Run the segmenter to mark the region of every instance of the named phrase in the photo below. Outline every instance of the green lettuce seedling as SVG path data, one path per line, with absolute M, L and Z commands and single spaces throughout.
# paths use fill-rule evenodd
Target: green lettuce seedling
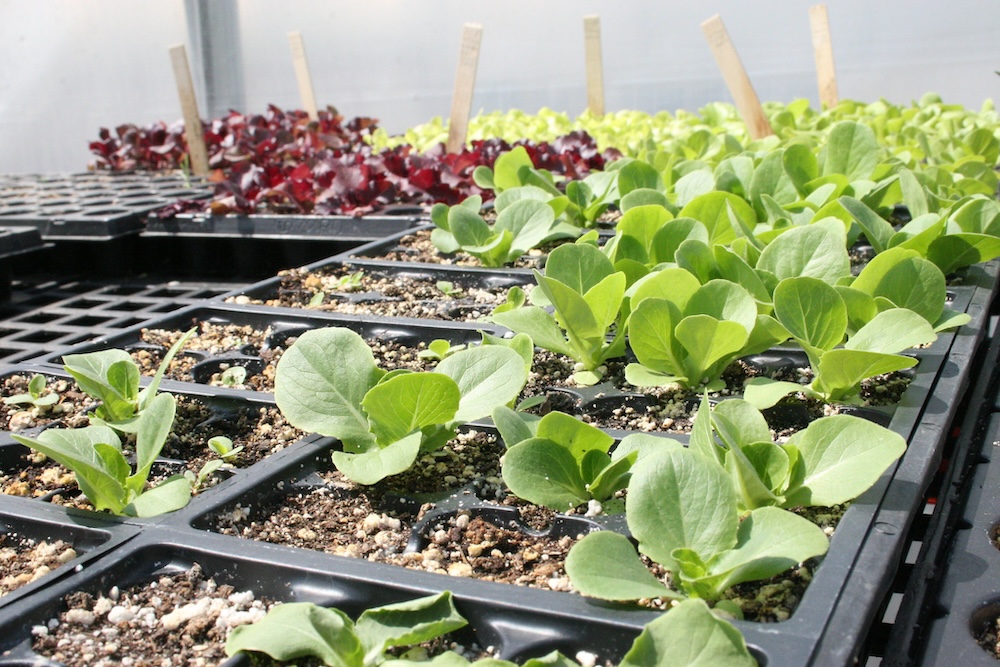
M 344 328 L 325 328 L 306 332 L 284 353 L 276 369 L 275 399 L 279 409 L 293 426 L 340 439 L 344 449 L 333 454 L 334 463 L 350 480 L 367 485 L 410 468 L 421 451 L 431 451 L 444 445 L 455 434 L 460 424 L 488 416 L 495 408 L 515 400 L 527 379 L 527 367 L 520 353 L 502 345 L 486 345 L 462 350 L 442 360 L 432 372 L 385 371 L 377 367 L 371 349 L 357 333 Z
M 725 470 L 718 463 L 668 440 L 660 450 L 647 453 L 633 469 L 626 500 L 626 520 L 640 552 L 670 571 L 677 590 L 670 589 L 658 580 L 643 563 L 628 537 L 611 531 L 592 532 L 574 545 L 567 558 L 566 570 L 574 586 L 584 595 L 611 600 L 694 597 L 717 600 L 727 588 L 742 582 L 770 578 L 810 558 L 825 554 L 829 541 L 823 530 L 808 520 L 777 507 L 756 508 L 741 519 L 738 494 Z
M 450 591 L 405 602 L 377 607 L 364 611 L 355 623 L 342 611 L 305 602 L 280 604 L 272 608 L 265 617 L 253 624 L 239 626 L 231 632 L 225 646 L 226 655 L 231 656 L 244 651 L 263 653 L 275 660 L 285 662 L 312 656 L 333 667 L 375 667 L 393 659 L 388 649 L 429 641 L 466 626 L 468 622 L 456 609 Z
M 150 382 L 143 390 L 139 389 L 140 370 L 128 352 L 119 348 L 89 353 L 63 355 L 64 369 L 71 374 L 84 392 L 101 401 L 91 418 L 91 424 L 105 423 L 122 432 L 135 432 L 138 417 L 154 398 L 167 368 L 179 350 L 197 331 L 194 327 L 177 340 L 168 351 Z
M 35 438 L 12 434 L 18 442 L 45 455 L 73 471 L 80 489 L 97 510 L 107 510 L 117 515 L 148 517 L 180 509 L 188 503 L 191 495 L 191 483 L 184 475 L 174 475 L 152 488 L 145 488 L 153 464 L 165 444 L 172 427 L 175 411 L 175 398 L 162 392 L 149 400 L 136 424 L 136 468 L 134 472 L 123 453 L 121 442 L 115 430 L 104 424 L 75 429 L 48 429 Z
M 432 211 L 432 221 L 438 226 L 432 233 L 432 241 L 441 252 L 450 253 L 460 250 L 479 259 L 483 266 L 500 267 L 514 261 L 530 250 L 544 243 L 563 238 L 573 238 L 579 235 L 579 228 L 557 220 L 555 211 L 547 202 L 534 198 L 524 198 L 515 200 L 497 213 L 495 224 L 491 225 L 480 216 L 481 197 L 475 195 L 456 205 L 446 209 L 436 208 Z
M 477 186 L 486 190 L 491 190 L 498 195 L 515 188 L 528 185 L 544 189 L 556 197 L 561 194 L 555 186 L 552 174 L 546 170 L 535 168 L 527 151 L 524 146 L 517 146 L 499 155 L 495 161 L 492 168 L 484 165 L 477 166 L 473 172 L 473 180 Z
M 563 512 L 592 500 L 606 502 L 619 490 L 627 486 L 631 468 L 641 453 L 659 446 L 663 439 L 646 434 L 628 435 L 612 453 L 614 437 L 565 413 L 551 412 L 539 419 L 501 406 L 492 415 L 507 448 L 503 458 L 502 476 L 511 492 L 529 502 Z
M 924 317 L 906 308 L 891 308 L 878 313 L 844 343 L 849 323 L 849 313 L 846 303 L 837 289 L 816 278 L 797 277 L 784 279 L 774 291 L 774 317 L 801 347 L 808 357 L 815 378 L 808 386 L 758 377 L 747 381 L 744 398 L 759 409 L 769 408 L 790 393 L 801 392 L 824 401 L 858 402 L 861 382 L 869 378 L 914 367 L 916 359 L 897 353 L 917 345 L 931 343 L 937 338 L 934 330 Z
M 721 374 L 734 360 L 743 355 L 757 322 L 757 306 L 752 296 L 739 285 L 722 279 L 712 280 L 701 286 L 695 276 L 682 268 L 663 270 L 638 283 L 631 297 L 632 312 L 628 320 L 628 342 L 638 361 L 625 367 L 627 382 L 637 386 L 662 386 L 675 383 L 685 387 L 704 387 L 713 392 L 725 387 Z
M 588 244 L 572 244 L 558 247 L 550 253 L 544 274 L 534 271 L 539 288 L 532 293 L 533 300 L 539 292 L 553 305 L 554 314 L 537 305 L 497 309 L 491 316 L 491 320 L 516 332 L 528 334 L 536 346 L 573 358 L 579 367 L 573 378 L 578 384 L 589 385 L 597 383 L 605 372 L 604 361 L 624 354 L 625 340 L 624 315 L 621 310 L 625 292 L 626 277 L 622 272 L 616 272 L 609 259 L 597 248 Z M 612 325 L 617 323 L 617 329 L 609 342 L 608 334 Z
M 18 405 L 29 404 L 40 409 L 45 409 L 55 404 L 59 398 L 58 394 L 54 392 L 46 392 L 46 377 L 40 374 L 34 374 L 29 381 L 27 393 L 16 394 L 5 398 L 3 401 L 5 405 Z
M 905 452 L 906 442 L 900 435 L 868 420 L 846 415 L 829 416 L 817 419 L 782 443 L 773 442 L 768 424 L 762 414 L 748 402 L 736 399 L 722 401 L 712 410 L 706 396 L 696 416 L 691 435 L 691 449 L 724 467 L 737 491 L 740 510 L 746 511 L 768 506 L 791 508 L 802 506 L 832 506 L 852 500 L 872 486 L 886 469 Z

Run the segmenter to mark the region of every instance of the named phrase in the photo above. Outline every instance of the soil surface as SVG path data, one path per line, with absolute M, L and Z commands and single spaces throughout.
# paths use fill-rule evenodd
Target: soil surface
M 0 597 L 45 575 L 75 558 L 79 555 L 72 545 L 61 540 L 35 540 L 16 533 L 5 533 L 0 535 Z
M 356 255 L 363 258 L 403 262 L 415 262 L 458 266 L 483 267 L 479 259 L 461 251 L 450 254 L 441 253 L 431 241 L 431 230 L 421 230 L 400 238 L 394 247 L 380 254 Z M 566 242 L 573 242 L 574 239 L 566 239 L 552 242 L 531 250 L 514 262 L 508 265 L 517 268 L 531 268 L 542 269 L 548 252 Z
M 0 400 L 0 430 L 21 431 L 62 421 L 64 426 L 73 426 L 86 421 L 85 412 L 96 405 L 96 401 L 81 391 L 72 379 L 49 377 L 41 396 L 54 392 L 59 395 L 59 401 L 53 405 L 37 407 L 29 403 L 7 404 Z M 27 393 L 32 374 L 18 373 L 0 379 L 0 396 L 6 398 Z
M 443 285 L 439 279 L 383 275 L 375 270 L 363 268 L 357 284 L 343 285 L 342 281 L 358 272 L 358 266 L 348 266 L 314 271 L 291 269 L 279 272 L 280 283 L 275 293 L 259 298 L 243 295 L 227 298 L 227 303 L 244 304 L 260 304 L 277 307 L 302 308 L 338 313 L 453 321 L 477 321 L 483 319 L 498 305 L 506 301 L 507 288 L 486 288 L 473 276 L 457 276 Z M 526 277 L 524 283 L 526 290 L 534 285 L 533 279 Z
M 37 653 L 72 666 L 105 667 L 160 667 L 169 665 L 214 666 L 225 660 L 224 643 L 232 628 L 259 620 L 271 605 L 270 601 L 256 599 L 252 591 L 238 591 L 228 585 L 220 585 L 203 574 L 197 563 L 191 570 L 160 576 L 155 582 L 133 586 L 121 591 L 116 586 L 95 596 L 85 592 L 74 593 L 65 599 L 66 610 L 47 622 L 32 629 L 32 648 Z M 169 655 L 164 654 L 165 647 L 169 647 Z

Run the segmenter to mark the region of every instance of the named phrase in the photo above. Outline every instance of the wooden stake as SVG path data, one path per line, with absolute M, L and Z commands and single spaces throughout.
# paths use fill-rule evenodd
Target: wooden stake
M 720 16 L 716 15 L 702 23 L 702 29 L 722 73 L 727 86 L 744 121 L 747 125 L 752 139 L 758 139 L 774 134 L 769 122 Z
M 834 60 L 827 7 L 824 3 L 810 7 L 809 12 L 812 38 L 817 74 L 820 104 L 828 108 L 834 108 L 839 101 Z
M 185 135 L 187 142 L 191 169 L 192 173 L 199 176 L 208 174 L 208 156 L 203 134 L 202 123 L 199 112 L 192 78 L 186 51 L 184 45 L 176 45 L 169 48 L 170 56 L 185 123 Z
M 467 135 L 482 35 L 482 25 L 477 23 L 468 23 L 464 26 L 458 67 L 449 122 L 449 130 L 446 148 L 449 153 L 459 153 L 464 147 Z
M 295 31 L 288 34 L 291 47 L 292 58 L 303 107 L 312 121 L 318 121 L 318 109 L 305 51 L 304 43 L 301 32 Z
M 604 91 L 602 61 L 600 29 L 600 20 L 598 15 L 589 15 L 584 17 L 584 33 L 588 108 L 592 115 L 599 117 L 604 115 Z

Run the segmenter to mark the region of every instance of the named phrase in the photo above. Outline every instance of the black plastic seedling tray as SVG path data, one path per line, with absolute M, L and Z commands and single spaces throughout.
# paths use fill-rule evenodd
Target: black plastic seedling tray
M 12 258 L 41 250 L 46 247 L 37 229 L 21 228 L 0 228 L 0 303 L 10 300 L 12 289 L 13 273 Z
M 181 199 L 202 199 L 211 196 L 211 188 L 201 181 L 191 181 L 182 176 L 147 173 L 121 174 L 86 172 L 84 173 L 8 176 L 0 189 L 0 225 L 35 228 L 49 241 L 99 241 L 137 233 L 141 230 L 147 213 Z
M 147 270 L 171 273 L 176 276 L 197 275 L 227 278 L 244 278 L 259 280 L 286 268 L 296 267 L 346 252 L 357 246 L 420 225 L 420 218 L 412 213 L 407 215 L 354 217 L 342 216 L 291 216 L 256 214 L 244 216 L 211 216 L 183 214 L 165 220 L 150 215 L 140 239 L 140 250 Z
M 0 305 L 0 363 L 13 363 L 41 356 L 56 350 L 98 337 L 112 334 L 194 304 L 203 302 L 233 289 L 233 283 L 139 281 L 113 282 L 59 278 L 55 279 L 20 279 L 16 280 L 10 301 Z
M 981 665 L 985 667 L 997 664 L 997 659 L 977 643 L 976 636 L 1000 616 L 1000 550 L 994 541 L 1000 524 L 1000 455 L 997 444 L 1000 440 L 1000 415 L 993 413 L 980 442 L 979 458 L 967 483 L 968 495 L 942 577 L 932 620 L 926 630 L 926 644 L 917 656 L 914 665 Z

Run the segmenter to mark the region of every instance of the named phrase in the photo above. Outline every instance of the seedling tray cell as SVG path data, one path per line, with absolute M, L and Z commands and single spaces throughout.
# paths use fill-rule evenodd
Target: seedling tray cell
M 393 215 L 356 217 L 348 216 L 267 215 L 263 214 L 217 216 L 213 215 L 181 214 L 165 219 L 150 217 L 147 221 L 143 236 L 151 237 L 156 236 L 255 238 L 269 238 L 283 240 L 319 240 L 335 238 L 367 242 L 406 231 L 421 225 L 421 217 L 413 215 Z
M 64 514 L 54 511 L 49 507 L 28 503 L 7 502 L 6 496 L 0 502 L 0 529 L 10 542 L 16 542 L 21 539 L 29 540 L 31 544 L 61 540 L 66 548 L 71 548 L 72 552 L 63 551 L 65 561 L 60 564 L 49 560 L 47 566 L 51 571 L 0 596 L 0 609 L 43 590 L 54 582 L 67 577 L 86 566 L 92 560 L 119 547 L 138 533 L 137 528 L 112 518 L 73 516 L 69 521 Z M 16 564 L 16 559 L 4 567 L 12 567 Z
M 45 247 L 38 230 L 26 228 L 21 229 L 15 228 L 0 228 L 0 304 L 10 299 L 12 288 L 13 275 L 12 258 L 40 250 Z

